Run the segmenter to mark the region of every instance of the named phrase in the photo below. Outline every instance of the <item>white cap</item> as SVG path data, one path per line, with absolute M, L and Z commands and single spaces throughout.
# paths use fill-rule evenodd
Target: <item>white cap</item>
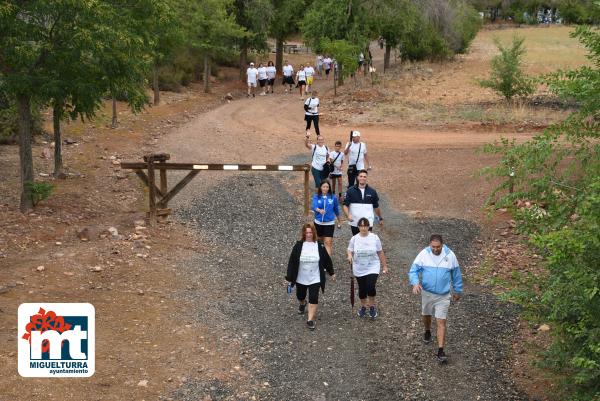
M 361 135 L 359 131 L 352 131 L 352 137 L 360 137 Z
M 252 66 L 255 64 L 252 62 L 249 64 Z

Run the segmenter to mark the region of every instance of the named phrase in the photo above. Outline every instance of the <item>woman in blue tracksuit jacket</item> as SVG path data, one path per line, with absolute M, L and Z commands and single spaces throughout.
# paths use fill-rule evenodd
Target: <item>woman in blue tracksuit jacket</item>
M 314 222 L 318 237 L 322 238 L 326 249 L 331 256 L 332 254 L 333 237 L 334 233 L 336 219 L 339 227 L 340 226 L 339 213 L 339 205 L 337 197 L 331 192 L 331 186 L 328 180 L 324 180 L 319 185 L 317 193 L 313 196 L 312 207 L 315 217 Z

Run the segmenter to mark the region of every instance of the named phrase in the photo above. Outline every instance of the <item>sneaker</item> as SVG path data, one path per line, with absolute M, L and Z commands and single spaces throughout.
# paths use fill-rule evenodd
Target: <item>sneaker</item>
M 376 307 L 374 306 L 370 306 L 369 311 L 369 316 L 373 319 L 374 319 L 378 316 L 378 312 Z
M 440 364 L 444 364 L 447 363 L 448 359 L 448 358 L 443 350 L 439 350 L 437 355 L 437 359 Z
M 306 302 L 305 304 L 299 304 L 298 310 L 298 314 L 302 315 L 303 314 L 305 313 L 306 306 Z
M 423 342 L 426 344 L 428 344 L 432 342 L 432 337 L 431 332 L 430 330 L 426 330 L 423 337 Z
M 363 306 L 358 310 L 357 315 L 362 318 L 366 316 L 366 307 Z
M 255 94 L 252 94 L 253 99 L 255 96 Z
M 307 321 L 307 325 L 308 329 L 312 331 L 313 330 L 316 328 L 316 322 L 312 320 L 308 320 L 310 321 Z

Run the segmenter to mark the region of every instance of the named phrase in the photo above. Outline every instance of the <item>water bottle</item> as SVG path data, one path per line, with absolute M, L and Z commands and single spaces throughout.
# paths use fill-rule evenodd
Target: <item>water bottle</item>
M 288 283 L 287 286 L 287 292 L 288 296 L 290 296 L 292 292 L 292 287 L 291 283 Z

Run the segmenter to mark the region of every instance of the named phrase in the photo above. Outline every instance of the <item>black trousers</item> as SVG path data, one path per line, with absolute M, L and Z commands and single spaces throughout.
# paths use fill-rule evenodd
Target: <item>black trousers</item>
M 320 287 L 320 283 L 311 284 L 307 286 L 302 284 L 296 283 L 297 288 L 296 293 L 297 299 L 300 301 L 305 301 L 308 291 L 309 300 L 309 304 L 318 304 L 318 300 Z
M 376 297 L 376 283 L 378 278 L 378 274 L 370 274 L 360 277 L 356 277 L 358 285 L 359 291 L 359 299 L 364 299 L 368 297 Z
M 348 188 L 349 188 L 355 185 L 356 178 L 358 174 L 358 170 L 356 169 L 355 168 L 356 173 L 352 174 L 348 174 Z
M 311 126 L 311 122 L 314 122 L 315 131 L 318 137 L 319 134 L 320 136 L 319 123 L 319 116 L 317 115 L 305 115 L 306 125 L 306 130 L 309 130 Z

